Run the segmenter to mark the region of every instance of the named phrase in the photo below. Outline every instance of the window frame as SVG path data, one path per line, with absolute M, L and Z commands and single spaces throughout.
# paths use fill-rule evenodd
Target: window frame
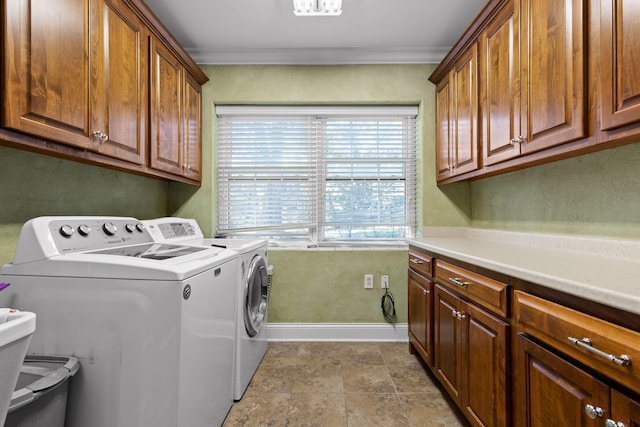
M 231 217 L 220 211 L 231 209 L 231 205 L 222 202 L 227 184 L 234 181 L 221 176 L 221 169 L 227 172 L 226 166 L 221 166 L 226 160 L 221 160 L 221 153 L 216 153 L 216 175 L 218 179 L 218 216 L 217 226 L 219 235 L 228 237 L 265 238 L 278 241 L 278 246 L 303 246 L 312 247 L 331 246 L 396 245 L 415 235 L 416 219 L 416 186 L 417 120 L 418 106 L 266 106 L 220 105 L 215 107 L 218 120 L 218 149 L 228 150 L 229 136 L 220 136 L 227 120 L 249 117 L 279 117 L 283 119 L 290 117 L 308 116 L 313 123 L 309 128 L 311 151 L 315 148 L 315 166 L 310 178 L 313 193 L 310 207 L 308 229 L 301 240 L 288 240 L 268 231 L 290 229 L 291 226 L 272 226 L 237 229 L 227 226 Z M 334 239 L 327 236 L 328 227 L 333 225 L 327 221 L 326 197 L 328 182 L 369 182 L 373 188 L 383 182 L 394 187 L 400 181 L 402 189 L 404 222 L 391 222 L 380 225 L 389 229 L 400 228 L 403 232 L 398 237 Z M 345 164 L 351 162 L 351 169 L 357 169 L 359 163 L 367 163 L 380 168 L 387 163 L 395 163 L 402 172 L 393 176 L 371 176 L 358 178 L 355 174 L 341 178 L 329 175 L 326 163 L 341 163 L 328 157 L 326 149 L 329 145 L 327 135 L 322 131 L 327 123 L 336 122 L 376 123 L 379 129 L 385 121 L 395 121 L 397 126 L 398 119 L 402 120 L 401 131 L 402 135 L 401 154 L 395 153 L 396 157 L 346 157 L 342 160 Z M 386 142 L 399 137 L 395 134 L 391 137 L 381 137 L 376 133 L 372 138 L 371 146 L 382 152 L 381 146 L 390 149 Z M 352 227 L 363 229 L 367 223 L 355 223 Z M 258 181 L 272 181 L 278 178 L 264 178 Z M 397 145 L 391 147 L 398 151 Z M 372 222 L 372 229 L 377 226 Z

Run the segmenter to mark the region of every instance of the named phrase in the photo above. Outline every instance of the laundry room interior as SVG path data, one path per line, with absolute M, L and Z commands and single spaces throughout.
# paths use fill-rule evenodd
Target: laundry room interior
M 606 91 L 598 67 L 607 55 L 605 22 L 613 15 L 607 2 L 596 0 L 547 1 L 533 12 L 529 0 L 474 0 L 474 10 L 436 60 L 286 61 L 261 60 L 258 48 L 247 49 L 257 60 L 203 61 L 196 57 L 203 52 L 189 42 L 176 21 L 164 22 L 173 12 L 169 0 L 120 0 L 114 3 L 138 16 L 158 15 L 138 21 L 154 28 L 149 39 L 161 36 L 186 75 L 193 69 L 203 82 L 199 94 L 199 177 L 155 170 L 150 160 L 161 145 L 146 148 L 137 163 L 69 142 L 24 128 L 4 114 L 0 134 L 0 266 L 13 264 L 24 226 L 35 217 L 129 218 L 147 228 L 135 243 L 206 246 L 213 259 L 219 254 L 208 239 L 220 238 L 219 106 L 331 107 L 336 106 L 410 106 L 415 109 L 415 217 L 406 234 L 390 241 L 318 241 L 314 234 L 307 243 L 290 245 L 286 240 L 268 239 L 264 253 L 269 273 L 268 312 L 261 338 L 268 343 L 240 392 L 232 396 L 234 384 L 212 425 L 238 426 L 269 425 L 331 425 L 491 426 L 544 425 L 527 398 L 561 395 L 558 388 L 531 385 L 522 379 L 539 359 L 565 374 L 575 369 L 606 384 L 605 396 L 619 396 L 637 411 L 623 414 L 617 397 L 600 405 L 607 416 L 628 427 L 640 411 L 640 377 L 630 360 L 640 355 L 640 288 L 634 275 L 640 266 L 640 109 L 634 109 L 640 90 L 638 71 L 609 64 L 626 90 Z M 544 113 L 525 115 L 552 96 L 526 103 L 523 73 L 520 92 L 503 97 L 483 73 L 490 73 L 491 36 L 504 21 L 517 28 L 524 26 L 526 13 L 543 13 L 561 4 L 581 22 L 582 61 L 567 61 L 564 85 L 577 92 L 560 94 L 564 122 L 543 121 Z M 390 366 L 384 374 L 396 381 L 405 365 L 420 370 L 420 381 L 429 381 L 427 389 L 402 391 L 397 381 L 390 389 L 367 391 L 377 399 L 361 403 L 346 379 L 351 365 L 332 356 L 350 354 L 375 366 Z M 441 104 L 443 83 L 452 84 L 469 51 L 475 52 L 472 120 L 443 124 L 442 111 L 454 108 L 454 91 L 447 92 L 446 108 Z M 473 168 L 457 175 L 452 165 L 441 168 L 444 138 L 471 133 Z M 317 390 L 296 389 L 293 369 L 312 362 L 329 369 L 319 374 L 332 379 L 336 365 L 344 380 L 338 387 L 341 401 L 333 402 L 335 390 L 315 382 Z M 537 125 L 557 126 L 539 138 L 580 125 L 581 131 L 537 149 L 517 134 Z M 625 25 L 623 56 L 640 54 L 639 26 Z M 519 123 L 509 142 L 492 152 L 489 131 L 511 129 Z M 168 419 L 185 420 L 179 427 L 209 427 L 184 414 L 187 409 L 166 410 Z M 492 381 L 486 401 L 470 386 L 479 366 L 492 366 L 476 376 L 479 382 Z M 578 416 L 598 417 L 598 405 L 585 398 L 577 403 Z M 396 425 L 370 407 L 388 403 L 394 398 Z M 2 67 L 3 113 L 8 110 L 9 69 Z M 602 342 L 606 363 L 586 337 L 590 327 Z M 6 305 L 19 285 L 0 288 L 0 309 Z M 384 298 L 387 291 L 393 295 L 394 319 L 385 315 Z M 640 9 L 623 0 L 628 15 L 640 24 Z M 248 393 L 242 396 L 265 351 L 267 356 Z M 141 420 L 153 420 L 144 409 L 126 409 Z M 444 156 L 466 155 L 449 141 Z M 273 398 L 269 376 L 285 383 Z M 142 135 L 152 140 L 151 119 L 144 119 Z M 0 12 L 17 13 L 11 0 L 4 0 Z M 606 104 L 623 112 L 605 120 Z M 516 146 L 521 150 L 515 157 L 495 159 Z M 554 407 L 541 411 L 568 420 L 573 414 L 558 414 Z M 444 335 L 464 323 L 467 329 L 450 338 Z M 13 43 L 3 29 L 2 52 Z M 166 218 L 173 228 L 158 239 L 170 227 L 149 221 Z M 303 407 L 295 398 L 323 400 Z M 151 95 L 141 110 L 152 117 Z M 446 347 L 465 339 L 465 351 Z M 239 261 L 235 270 L 249 268 L 250 259 Z M 35 338 L 35 345 L 50 350 L 52 345 Z M 76 427 L 88 411 L 73 415 Z M 179 386 L 174 393 L 160 398 L 177 401 Z M 425 399 L 444 406 L 420 407 Z M 119 425 L 95 424 L 100 427 L 129 427 L 123 420 Z M 166 341 L 180 342 L 171 329 Z M 381 361 L 370 361 L 365 354 L 381 355 Z M 613 92 L 623 100 L 604 102 Z M 343 8 L 364 2 L 343 0 Z M 553 328 L 572 336 L 555 337 Z M 79 375 L 88 360 L 80 357 Z M 537 82 L 531 81 L 527 90 L 535 92 Z M 473 330 L 474 323 L 492 339 Z M 372 275 L 373 287 L 362 285 Z M 198 223 L 195 236 L 189 222 Z M 152 427 L 141 421 L 132 427 Z M 350 47 L 335 49 L 341 55 Z M 386 275 L 389 288 L 381 286 Z

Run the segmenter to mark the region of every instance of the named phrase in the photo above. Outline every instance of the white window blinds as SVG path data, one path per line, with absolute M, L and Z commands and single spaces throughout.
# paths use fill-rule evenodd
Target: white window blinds
M 215 109 L 218 116 L 218 144 L 217 163 L 218 185 L 218 233 L 222 235 L 247 235 L 274 238 L 303 240 L 313 242 L 398 239 L 411 236 L 415 222 L 415 118 L 418 107 L 268 107 L 222 106 Z

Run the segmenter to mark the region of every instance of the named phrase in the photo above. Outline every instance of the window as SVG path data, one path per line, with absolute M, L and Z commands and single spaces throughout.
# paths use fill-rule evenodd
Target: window
M 415 118 L 418 107 L 275 107 L 219 106 L 216 110 L 218 117 L 218 144 L 217 163 L 218 185 L 218 231 L 220 235 L 248 236 L 303 241 L 308 244 L 367 241 L 393 241 L 412 236 L 415 222 L 415 149 L 416 141 Z

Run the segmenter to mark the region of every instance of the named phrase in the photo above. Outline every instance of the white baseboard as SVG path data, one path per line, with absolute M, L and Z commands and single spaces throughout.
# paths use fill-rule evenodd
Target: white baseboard
M 408 342 L 408 327 L 407 323 L 390 324 L 388 323 L 350 323 L 346 324 L 326 323 L 266 323 L 265 328 L 266 336 L 268 341 L 359 341 L 382 342 Z

